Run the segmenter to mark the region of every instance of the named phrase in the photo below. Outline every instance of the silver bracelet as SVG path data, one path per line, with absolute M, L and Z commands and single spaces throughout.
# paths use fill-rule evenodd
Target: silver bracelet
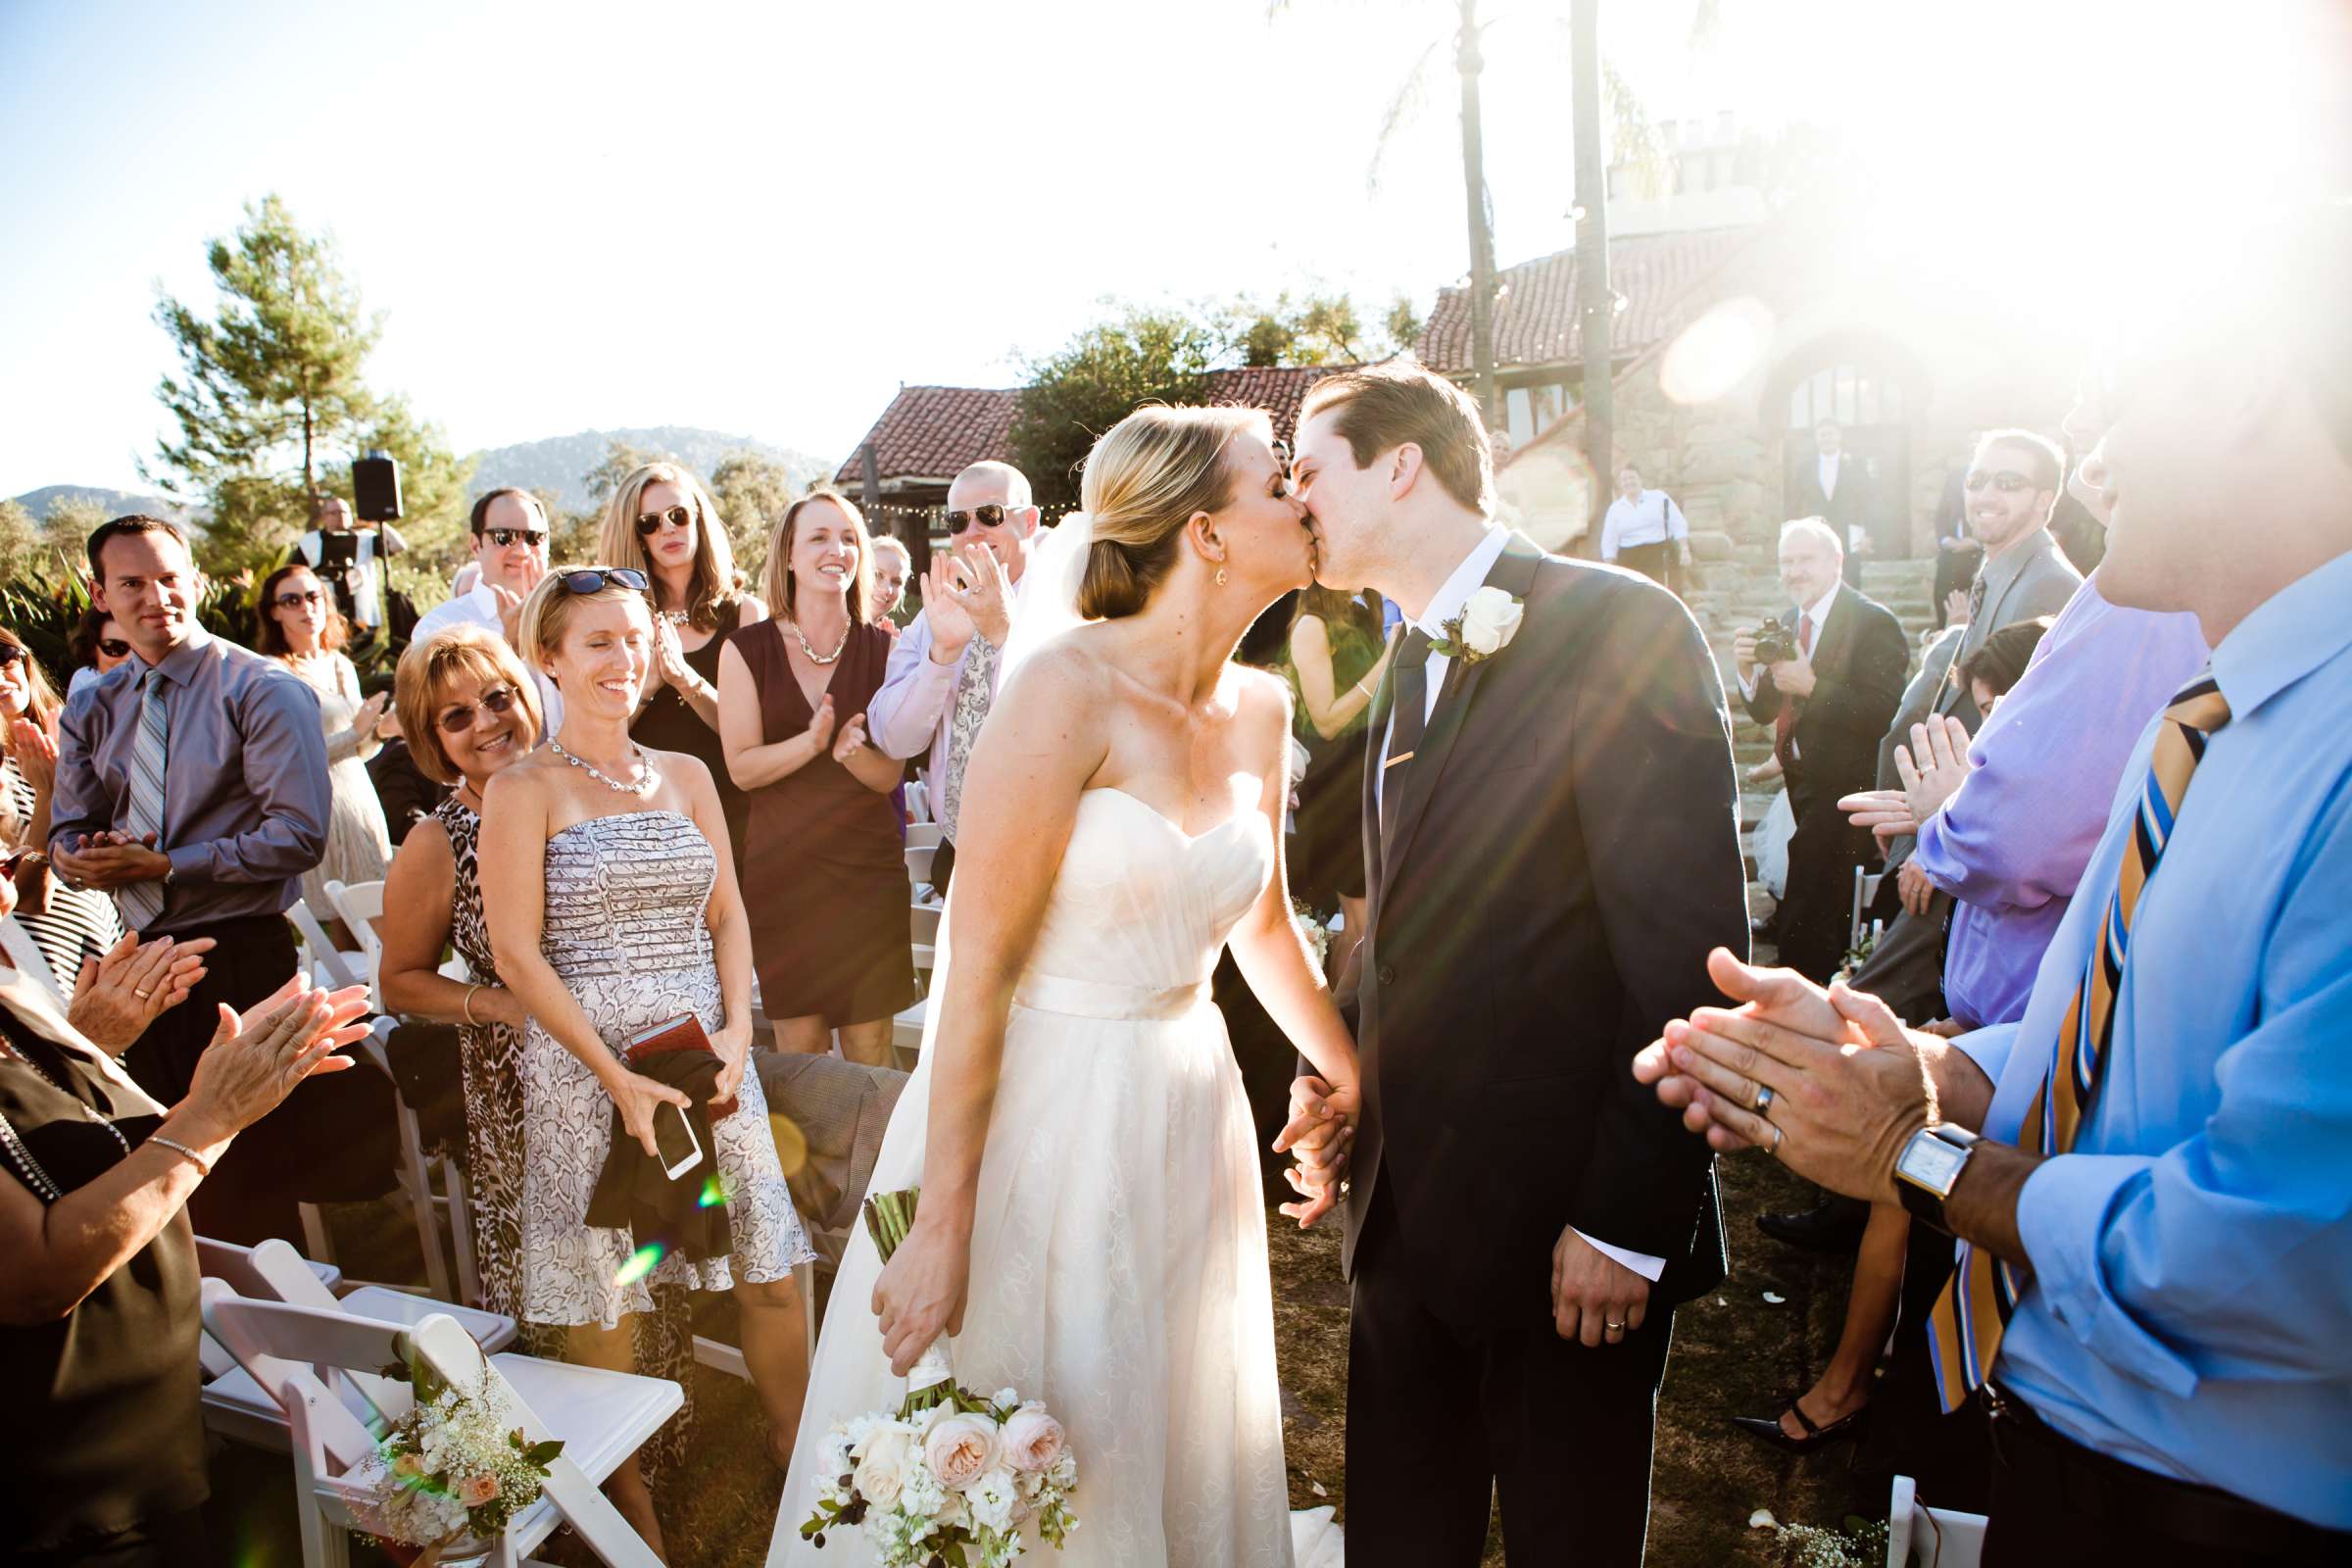
M 146 1142 L 173 1152 L 185 1157 L 198 1171 L 201 1178 L 209 1177 L 212 1172 L 212 1163 L 195 1150 L 174 1140 L 158 1135 L 150 1135 Z

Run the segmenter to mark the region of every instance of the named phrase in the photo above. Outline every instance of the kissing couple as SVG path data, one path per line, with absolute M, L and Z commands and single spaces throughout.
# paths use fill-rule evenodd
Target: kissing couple
M 1633 573 L 1550 556 L 1493 523 L 1493 457 L 1475 407 L 1455 386 L 1414 366 L 1337 371 L 1308 392 L 1288 472 L 1259 411 L 1145 407 L 1104 434 L 1085 464 L 1082 509 L 1042 547 L 1004 652 L 1000 692 L 969 761 L 926 1038 L 874 1167 L 871 1190 L 922 1189 L 916 1223 L 885 1267 L 865 1235 L 851 1239 L 824 1326 L 769 1563 L 824 1565 L 797 1531 L 816 1496 L 813 1463 L 833 1420 L 897 1403 L 917 1355 L 947 1335 L 958 1382 L 1041 1398 L 1062 1419 L 1081 1468 L 1069 1565 L 1336 1565 L 1343 1549 L 1323 1511 L 1290 1514 L 1259 1170 L 1250 1110 L 1208 980 L 1223 947 L 1304 1059 L 1286 1129 L 1301 1225 L 1342 1208 L 1353 1297 L 1346 1476 L 1354 1565 L 1475 1565 L 1496 1489 L 1514 1561 L 1638 1563 L 1645 1534 L 1654 1406 L 1677 1304 L 1719 1281 L 1725 1261 L 1711 1155 L 1631 1072 L 1636 1053 L 1711 997 L 1708 950 L 1747 951 L 1729 718 L 1715 663 L 1679 600 Z M 1231 662 L 1243 633 L 1278 596 L 1312 581 L 1380 591 L 1405 612 L 1366 733 L 1367 930 L 1339 985 L 1327 988 L 1294 920 L 1282 865 L 1293 710 L 1284 682 Z

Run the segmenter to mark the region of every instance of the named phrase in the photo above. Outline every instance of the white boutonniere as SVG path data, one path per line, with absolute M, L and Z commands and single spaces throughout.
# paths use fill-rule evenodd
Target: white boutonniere
M 1524 616 L 1523 601 L 1494 586 L 1482 586 L 1471 595 L 1460 613 L 1441 623 L 1446 637 L 1431 642 L 1434 653 L 1474 664 L 1505 648 L 1516 635 Z

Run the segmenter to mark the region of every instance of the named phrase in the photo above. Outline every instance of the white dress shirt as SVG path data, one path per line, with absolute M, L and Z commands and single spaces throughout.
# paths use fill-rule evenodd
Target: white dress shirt
M 1826 498 L 1834 498 L 1839 476 L 1842 454 L 1821 454 L 1818 459 L 1818 477 L 1821 490 Z
M 421 614 L 412 634 L 411 645 L 420 644 L 439 632 L 461 625 L 476 625 L 504 638 L 503 616 L 499 597 L 489 585 L 483 584 L 466 594 L 447 601 Z M 543 739 L 553 737 L 562 726 L 564 707 L 556 685 L 525 657 L 524 665 L 531 669 L 544 717 Z
M 1605 513 L 1600 548 L 1601 560 L 1614 563 L 1623 549 L 1688 539 L 1690 526 L 1680 510 L 1666 492 L 1642 490 L 1633 499 L 1619 497 L 1613 501 Z
M 1436 640 L 1446 640 L 1444 622 L 1461 614 L 1469 597 L 1483 585 L 1510 538 L 1507 530 L 1492 526 L 1437 591 L 1420 616 L 1410 618 L 1409 625 Z M 1666 1259 L 1614 1247 L 1579 1230 L 1576 1234 L 1605 1255 L 1653 1284 L 1661 1277 Z M 1427 662 L 1424 722 L 1434 715 L 1451 662 L 1450 658 L 1433 650 Z M 1385 782 L 1386 768 L 1375 775 L 1376 805 Z M 1392 713 L 1390 730 L 1384 730 L 1382 756 L 1386 757 L 1394 720 Z
M 1788 627 L 1792 636 L 1799 635 L 1805 619 L 1810 618 L 1810 638 L 1800 637 L 1800 652 L 1809 662 L 1842 582 L 1835 585 L 1816 602 L 1809 606 L 1798 608 L 1798 622 Z M 1739 685 L 1743 698 L 1752 700 L 1760 670 L 1765 666 L 1759 666 L 1739 677 Z

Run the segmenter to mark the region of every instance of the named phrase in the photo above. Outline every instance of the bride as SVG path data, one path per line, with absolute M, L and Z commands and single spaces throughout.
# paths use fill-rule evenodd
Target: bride
M 842 1260 L 768 1562 L 848 1568 L 799 1539 L 815 1499 L 811 1463 L 831 1421 L 899 1403 L 905 1373 L 936 1336 L 948 1334 L 958 1383 L 1044 1400 L 1064 1423 L 1081 1467 L 1068 1565 L 1290 1565 L 1293 1561 L 1261 1191 L 1250 1113 L 1208 981 L 1227 944 L 1259 999 L 1334 1090 L 1330 1114 L 1353 1111 L 1353 1046 L 1295 927 L 1281 865 L 1290 725 L 1285 685 L 1229 660 L 1240 637 L 1274 598 L 1312 579 L 1314 541 L 1257 411 L 1152 407 L 1137 411 L 1099 440 L 1085 467 L 1083 517 L 1057 528 L 1005 652 L 1004 686 L 969 764 L 956 872 L 923 1054 L 887 1132 L 870 1190 L 922 1189 L 916 1225 L 885 1270 L 862 1231 Z M 1301 1519 L 1317 1559 L 1337 1558 L 1335 1533 Z M 1329 1204 L 1322 1197 L 1283 1209 L 1305 1222 Z

